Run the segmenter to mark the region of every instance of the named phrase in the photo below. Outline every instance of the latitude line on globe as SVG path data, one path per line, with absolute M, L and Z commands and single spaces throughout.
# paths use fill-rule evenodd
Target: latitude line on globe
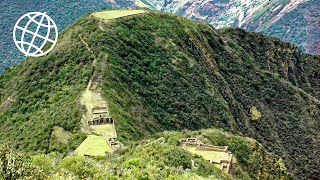
M 45 16 L 43 15 L 42 14 L 41 19 L 39 23 L 35 32 L 35 34 L 38 34 L 40 28 Z M 31 44 L 33 44 L 35 39 L 36 39 L 37 36 L 33 35 L 33 37 L 31 41 Z M 27 52 L 28 54 L 31 48 L 31 46 L 29 46 Z M 37 54 L 39 51 L 38 50 L 33 53 L 33 54 Z
M 16 41 L 16 43 L 21 44 L 22 47 L 25 43 L 26 44 L 33 47 L 34 48 L 43 53 L 43 51 L 36 46 L 28 42 Z
M 24 31 L 30 34 L 34 35 L 48 41 L 52 43 L 54 43 L 54 41 L 50 39 L 45 37 L 38 34 L 36 34 L 33 32 L 19 26 L 18 26 L 15 28 L 22 30 L 26 30 Z
M 48 25 L 42 24 L 41 24 L 37 21 L 33 20 L 35 19 L 33 18 L 29 15 L 28 16 L 32 22 L 36 23 L 34 24 L 40 25 L 44 27 L 50 28 L 54 28 L 55 26 Z

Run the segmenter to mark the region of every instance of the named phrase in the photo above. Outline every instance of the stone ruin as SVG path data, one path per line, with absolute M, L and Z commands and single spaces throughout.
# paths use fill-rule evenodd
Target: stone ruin
M 228 146 L 216 146 L 205 144 L 199 143 L 197 146 L 197 150 L 213 151 L 215 151 L 228 152 Z
M 197 138 L 187 138 L 185 139 L 181 139 L 180 142 L 181 144 L 192 145 L 197 145 L 199 141 L 198 140 Z
M 94 125 L 98 125 L 109 124 L 113 125 L 114 135 L 112 135 L 116 137 L 111 137 L 106 140 L 107 144 L 114 150 L 116 151 L 124 147 L 124 146 L 121 142 L 117 140 L 117 136 L 115 126 L 115 121 L 109 113 L 109 111 L 107 105 L 103 106 L 96 106 L 87 111 L 86 115 L 83 115 L 83 123 L 87 122 L 87 125 L 91 126 Z M 103 90 L 98 86 L 98 82 L 93 82 L 91 79 L 87 87 L 87 90 L 93 91 L 95 93 L 99 93 Z M 90 156 L 85 154 L 84 154 L 86 156 Z
M 108 108 L 106 107 L 94 107 L 93 109 L 92 107 L 91 113 L 88 113 L 89 115 L 88 125 L 94 125 L 109 124 L 113 124 L 114 122 L 113 117 L 109 115 Z
M 91 82 L 93 83 L 89 83 L 89 90 L 90 90 L 96 93 L 100 93 L 102 90 L 102 89 L 98 87 L 98 83 L 96 82 Z
M 118 141 L 116 137 L 111 137 L 113 138 L 109 138 L 107 144 L 108 142 L 108 144 L 112 149 L 117 150 L 121 149 L 121 148 L 125 146 L 120 142 Z
M 214 164 L 220 168 L 220 170 L 224 171 L 228 173 L 233 162 L 232 160 L 233 156 L 231 152 L 229 151 L 228 150 L 228 146 L 215 146 L 207 144 L 205 144 L 196 138 L 184 138 L 179 141 L 181 145 L 192 146 L 196 147 L 196 150 L 201 151 L 209 151 L 222 152 L 226 153 L 228 158 L 226 159 L 215 160 L 213 159 L 208 159 L 206 160 L 213 164 Z

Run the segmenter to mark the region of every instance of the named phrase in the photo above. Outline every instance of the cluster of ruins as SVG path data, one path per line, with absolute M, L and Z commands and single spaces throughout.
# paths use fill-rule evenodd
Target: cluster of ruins
M 196 138 L 183 138 L 185 139 L 181 139 L 180 142 L 181 145 L 190 146 L 196 147 L 196 150 L 199 151 L 205 151 L 220 152 L 224 152 L 225 154 L 225 158 L 219 159 L 212 159 L 204 157 L 206 160 L 220 168 L 220 170 L 224 171 L 227 173 L 229 173 L 230 168 L 233 162 L 232 159 L 233 157 L 231 152 L 229 151 L 228 150 L 228 146 L 215 146 L 207 144 L 205 144 Z
M 88 113 L 88 118 L 89 118 L 87 123 L 89 124 L 87 125 L 94 125 L 109 124 L 113 124 L 113 121 L 112 116 L 109 115 L 108 108 L 106 107 L 95 107 L 91 109 L 91 113 Z
M 106 106 L 96 106 L 90 109 L 87 113 L 87 125 L 92 126 L 97 125 L 112 124 L 114 131 L 116 131 L 115 128 L 115 122 L 111 115 L 109 113 L 108 107 Z M 123 147 L 124 145 L 120 142 L 117 140 L 117 136 L 115 132 L 115 135 L 112 137 L 110 137 L 106 140 L 108 145 L 114 150 L 117 150 Z M 90 80 L 88 87 L 90 91 L 94 92 L 95 93 L 99 93 L 102 91 L 101 87 L 100 89 L 97 82 L 93 82 Z

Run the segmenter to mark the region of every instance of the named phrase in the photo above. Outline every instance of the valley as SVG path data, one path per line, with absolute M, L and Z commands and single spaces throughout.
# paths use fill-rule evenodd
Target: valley
M 39 58 L 30 58 L 14 67 L 9 68 L 0 78 L 0 104 L 6 104 L 0 115 L 0 139 L 2 143 L 10 141 L 10 146 L 0 145 L 1 153 L 15 155 L 15 151 L 27 153 L 24 158 L 17 158 L 23 164 L 30 164 L 29 169 L 47 177 L 63 177 L 103 179 L 107 177 L 118 179 L 146 178 L 153 179 L 175 178 L 179 179 L 292 179 L 306 179 L 318 176 L 319 156 L 319 118 L 320 112 L 319 95 L 319 57 L 301 53 L 297 46 L 257 33 L 252 33 L 239 29 L 215 29 L 209 24 L 189 20 L 180 16 L 146 10 L 127 10 L 110 17 L 111 11 L 95 12 L 79 19 L 59 35 L 59 42 L 54 50 L 46 56 Z M 235 160 L 227 173 L 207 161 L 217 157 L 226 160 L 226 152 L 221 153 L 203 151 L 179 146 L 180 139 L 195 138 L 207 145 L 223 147 L 227 146 Z M 122 148 L 114 149 L 107 143 L 115 139 Z M 1 162 L 10 162 L 4 157 Z M 49 166 L 42 162 L 53 162 Z M 13 100 L 7 106 L 9 98 Z M 27 169 L 21 172 L 28 174 Z

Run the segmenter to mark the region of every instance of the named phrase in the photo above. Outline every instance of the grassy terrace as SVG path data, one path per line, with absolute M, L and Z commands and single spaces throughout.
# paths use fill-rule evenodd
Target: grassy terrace
M 81 104 L 85 105 L 88 111 L 91 112 L 91 109 L 95 107 L 106 107 L 107 105 L 107 104 L 104 99 L 103 99 L 99 93 L 94 93 L 94 92 L 87 89 L 83 94 L 81 98 Z
M 204 159 L 209 160 L 213 160 L 215 162 L 219 162 L 221 160 L 225 160 L 229 158 L 227 157 L 229 157 L 227 153 L 218 151 L 211 151 L 201 150 L 197 150 L 197 148 L 195 147 L 185 146 L 182 148 L 194 154 L 196 154 L 201 155 Z
M 106 151 L 110 153 L 114 151 L 113 150 L 107 143 L 108 139 L 116 136 L 116 133 L 114 128 L 112 124 L 108 124 L 93 126 L 88 126 L 83 124 L 83 126 L 87 127 L 89 127 L 84 129 L 89 129 L 88 134 L 90 134 L 75 151 L 78 155 L 102 156 L 104 156 Z M 102 98 L 100 93 L 96 93 L 92 91 L 87 88 L 83 94 L 80 101 L 82 105 L 86 106 L 88 112 L 86 113 L 92 113 L 91 110 L 94 107 L 107 107 L 107 105 L 106 101 Z
M 104 11 L 92 13 L 94 14 L 92 15 L 98 18 L 105 19 L 110 20 L 108 19 L 113 19 L 123 17 L 137 14 L 141 14 L 147 12 L 144 10 L 114 10 L 110 11 Z
M 108 145 L 106 140 L 104 136 L 89 135 L 83 142 L 75 151 L 78 155 L 82 155 L 99 156 L 104 156 L 106 155 L 105 152 L 111 152 L 113 151 L 109 145 Z

